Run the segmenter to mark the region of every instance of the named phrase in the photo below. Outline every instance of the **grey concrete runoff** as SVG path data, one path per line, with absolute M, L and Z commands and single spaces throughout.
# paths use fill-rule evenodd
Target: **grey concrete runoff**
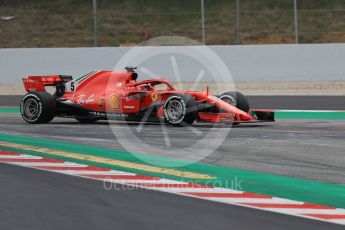
M 220 230 L 255 230 L 259 229 L 274 230 L 306 229 L 321 230 L 341 230 L 343 226 L 307 219 L 219 203 L 148 190 L 134 190 L 124 186 L 117 186 L 117 190 L 105 191 L 102 182 L 80 178 L 0 163 L 0 181 L 2 185 L 0 191 L 0 199 L 1 205 L 0 214 L 1 218 L 0 229 L 17 230 L 23 229 L 28 230 L 55 230 L 96 229 L 100 230 L 129 229 L 140 229 L 145 230 L 164 229 L 168 230 L 185 229 L 207 230 L 211 229 Z

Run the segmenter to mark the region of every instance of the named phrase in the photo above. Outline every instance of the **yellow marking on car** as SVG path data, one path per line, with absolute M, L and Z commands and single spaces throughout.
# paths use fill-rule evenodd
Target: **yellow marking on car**
M 98 103 L 98 107 L 103 107 L 104 103 L 104 98 L 101 98 Z
M 117 95 L 113 95 L 109 97 L 108 98 L 108 103 L 109 109 L 114 110 L 120 109 L 120 99 Z
M 155 102 L 157 100 L 158 96 L 156 93 L 152 93 L 151 96 L 152 101 Z
M 30 151 L 33 151 L 46 154 L 58 156 L 71 158 L 80 160 L 84 160 L 97 163 L 101 163 L 116 166 L 145 171 L 149 172 L 169 175 L 187 178 L 198 179 L 212 179 L 216 178 L 209 175 L 191 172 L 164 168 L 136 163 L 120 160 L 115 160 L 113 159 L 94 156 L 76 153 L 71 152 L 67 152 L 41 147 L 27 145 L 0 141 L 0 146 L 19 149 Z

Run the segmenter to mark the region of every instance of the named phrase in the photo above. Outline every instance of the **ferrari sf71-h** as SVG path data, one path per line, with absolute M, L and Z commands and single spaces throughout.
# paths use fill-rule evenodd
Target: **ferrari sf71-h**
M 248 123 L 262 121 L 275 121 L 273 112 L 250 110 L 248 100 L 239 92 L 226 92 L 218 96 L 210 94 L 207 88 L 205 92 L 177 90 L 170 82 L 162 78 L 147 80 L 137 81 L 138 75 L 133 68 L 127 68 L 127 71 L 120 72 L 106 71 L 91 72 L 75 80 L 70 76 L 59 75 L 45 76 L 30 76 L 22 79 L 27 93 L 22 99 L 20 106 L 22 118 L 29 123 L 48 123 L 55 117 L 73 118 L 83 123 L 92 123 L 99 120 L 118 119 L 129 121 L 163 121 L 176 126 L 186 126 L 198 122 L 227 123 L 231 124 Z M 51 94 L 46 91 L 47 86 L 53 86 L 55 92 Z

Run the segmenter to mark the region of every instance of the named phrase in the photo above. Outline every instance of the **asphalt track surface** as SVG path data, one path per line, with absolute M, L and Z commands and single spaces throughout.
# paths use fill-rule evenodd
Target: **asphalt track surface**
M 241 125 L 231 128 L 227 125 L 220 125 L 214 126 L 207 124 L 195 124 L 192 129 L 178 127 L 166 126 L 165 131 L 172 146 L 167 148 L 162 128 L 159 124 L 146 124 L 139 133 L 137 129 L 140 125 L 135 123 L 128 125 L 122 122 L 114 122 L 100 121 L 95 124 L 81 124 L 73 119 L 55 118 L 51 124 L 35 125 L 30 125 L 23 121 L 20 114 L 0 114 L 0 131 L 31 137 L 44 138 L 76 144 L 85 145 L 109 149 L 128 150 L 123 145 L 124 138 L 132 147 L 137 145 L 140 150 L 136 153 L 144 153 L 190 161 L 197 161 L 217 165 L 301 178 L 345 184 L 345 159 L 344 154 L 345 138 L 345 120 L 279 120 L 273 123 L 265 123 Z M 214 145 L 216 137 L 210 139 L 209 135 L 216 135 L 223 131 L 226 139 L 219 145 Z M 208 148 L 212 150 L 212 154 L 200 156 L 200 151 Z M 143 147 L 139 146 L 137 141 L 133 139 L 132 135 L 144 143 Z M 193 150 L 184 149 L 193 145 Z M 173 150 L 171 152 L 165 151 L 165 149 Z
M 1 216 L 0 229 L 62 229 L 100 229 L 259 229 L 343 229 L 343 226 L 251 209 L 147 190 L 130 190 L 127 186 L 115 191 L 106 191 L 101 182 L 8 165 L 0 164 L 0 190 Z M 213 153 L 202 160 L 207 163 L 295 177 L 345 184 L 345 168 L 344 147 L 345 123 L 342 119 L 338 121 L 318 120 L 279 120 L 275 123 L 252 125 L 242 125 L 231 129 L 225 140 Z M 27 136 L 38 137 L 111 149 L 124 149 L 106 121 L 91 125 L 82 125 L 71 119 L 55 119 L 51 124 L 34 126 L 26 124 L 18 114 L 0 114 L 0 131 Z M 200 138 L 188 129 L 167 126 L 167 130 L 174 148 L 179 149 Z M 161 126 L 149 124 L 144 126 L 141 132 L 136 134 L 139 138 L 154 147 L 163 143 Z M 129 126 L 115 122 L 116 131 L 131 135 L 138 125 L 134 124 Z M 323 105 L 324 109 L 341 109 L 337 99 Z M 194 125 L 202 137 L 211 127 L 206 124 Z M 318 106 L 323 99 L 314 98 L 306 109 L 323 109 Z M 193 161 L 194 154 L 184 155 L 168 156 Z M 212 128 L 217 130 L 229 128 L 221 125 Z M 266 102 L 261 107 L 267 109 Z M 288 100 L 289 104 L 295 104 Z M 198 149 L 192 152 L 198 153 Z
M 248 100 L 249 100 L 252 108 L 263 109 L 298 109 L 331 110 L 345 110 L 344 106 L 345 96 L 248 96 Z M 18 108 L 22 96 L 0 96 L 0 106 L 17 106 Z

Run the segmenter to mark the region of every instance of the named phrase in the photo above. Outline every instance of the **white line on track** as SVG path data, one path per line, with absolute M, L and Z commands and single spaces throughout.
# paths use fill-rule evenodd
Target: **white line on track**
M 132 173 L 123 172 L 117 171 L 99 171 L 81 170 L 50 170 L 50 171 L 58 173 L 68 174 L 73 175 L 109 175 L 118 175 L 129 176 L 133 176 L 137 174 Z

